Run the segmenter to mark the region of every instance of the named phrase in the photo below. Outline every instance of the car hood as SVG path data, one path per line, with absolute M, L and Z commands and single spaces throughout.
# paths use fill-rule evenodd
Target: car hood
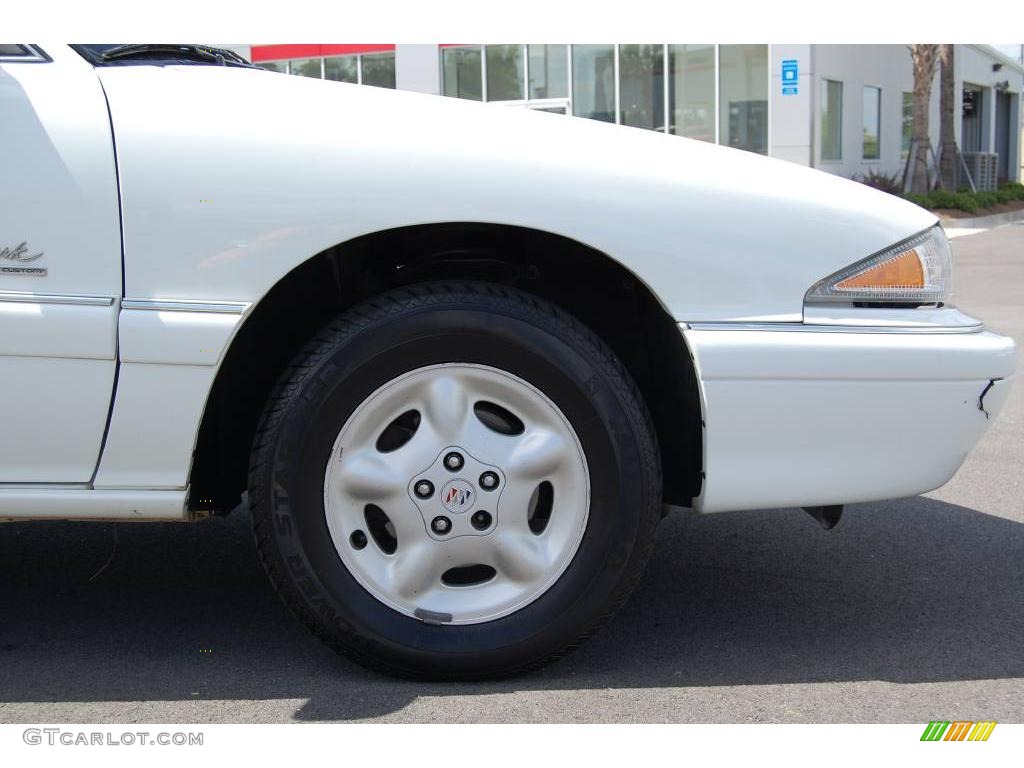
M 208 299 L 249 299 L 256 289 L 230 270 L 258 254 L 266 268 L 286 273 L 294 264 L 342 241 L 393 227 L 445 222 L 486 222 L 534 228 L 568 237 L 604 252 L 634 272 L 679 321 L 801 319 L 804 292 L 817 280 L 936 223 L 935 217 L 917 206 L 854 182 L 786 162 L 665 134 L 523 109 L 234 68 L 183 66 L 141 66 L 98 69 L 110 105 L 124 204 L 126 254 L 134 247 L 149 253 L 157 264 L 134 289 L 140 295 L 186 293 L 194 276 L 172 265 L 200 265 Z M 205 209 L 194 200 L 213 200 Z

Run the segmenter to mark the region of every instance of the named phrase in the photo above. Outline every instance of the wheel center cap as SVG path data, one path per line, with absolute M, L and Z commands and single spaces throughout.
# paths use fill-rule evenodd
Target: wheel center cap
M 472 506 L 476 497 L 476 490 L 469 482 L 456 478 L 445 484 L 442 489 L 440 498 L 443 505 L 450 513 L 457 514 L 464 512 Z

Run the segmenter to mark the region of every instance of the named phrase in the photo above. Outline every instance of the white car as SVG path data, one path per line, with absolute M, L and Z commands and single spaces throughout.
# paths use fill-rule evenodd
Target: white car
M 575 646 L 621 605 L 641 574 L 666 509 L 689 506 L 699 513 L 803 506 L 828 528 L 843 504 L 919 494 L 945 484 L 1000 409 L 1015 368 L 1015 345 L 949 305 L 952 255 L 935 216 L 919 207 L 844 179 L 741 151 L 598 122 L 284 75 L 249 67 L 229 52 L 197 46 L 85 46 L 0 44 L 0 519 L 197 520 L 248 503 L 262 563 L 289 608 L 321 639 L 362 663 L 407 676 L 459 679 L 508 675 L 537 666 Z

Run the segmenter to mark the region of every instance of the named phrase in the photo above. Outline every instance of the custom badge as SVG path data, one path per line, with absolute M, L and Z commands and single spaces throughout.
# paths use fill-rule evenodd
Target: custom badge
M 0 248 L 0 275 L 47 276 L 47 267 L 23 266 L 37 260 L 44 256 L 43 252 L 30 253 L 25 240 L 16 246 Z

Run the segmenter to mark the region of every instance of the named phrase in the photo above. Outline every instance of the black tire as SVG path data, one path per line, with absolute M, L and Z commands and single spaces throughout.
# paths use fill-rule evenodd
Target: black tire
M 289 609 L 317 636 L 339 652 L 364 665 L 404 677 L 424 679 L 482 679 L 509 676 L 541 666 L 578 646 L 624 603 L 646 566 L 660 514 L 661 476 L 658 451 L 650 416 L 630 375 L 606 344 L 578 321 L 547 302 L 520 291 L 483 283 L 430 283 L 395 290 L 349 310 L 323 329 L 290 364 L 269 400 L 254 440 L 249 473 L 249 498 L 257 547 L 267 575 Z M 533 384 L 557 404 L 577 432 L 591 474 L 591 504 L 586 531 L 573 560 L 555 584 L 531 604 L 507 616 L 483 623 L 451 626 L 424 623 L 385 606 L 359 585 L 339 558 L 327 528 L 323 498 L 324 467 L 334 441 L 349 415 L 370 393 L 397 376 L 419 367 L 446 362 L 478 363 L 506 370 Z

